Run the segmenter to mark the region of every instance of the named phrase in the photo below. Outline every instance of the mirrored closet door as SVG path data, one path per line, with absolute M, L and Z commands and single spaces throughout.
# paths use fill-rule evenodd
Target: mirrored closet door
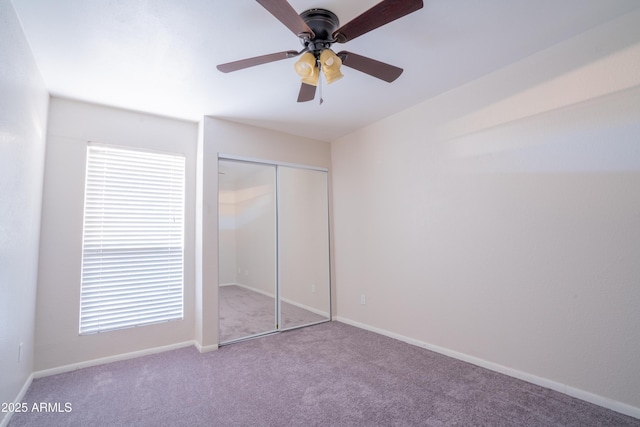
M 276 311 L 277 307 L 275 298 L 277 285 L 276 267 L 277 257 L 276 234 L 276 170 L 275 166 L 253 163 L 219 160 L 219 238 L 219 309 L 220 341 L 224 342 L 275 331 L 277 327 Z
M 280 267 L 279 272 L 281 311 L 281 325 L 284 330 L 329 319 L 330 296 L 328 207 L 327 194 L 327 172 L 316 170 L 278 166 L 278 193 L 279 253 Z
M 224 344 L 253 337 L 330 320 L 330 280 L 327 171 L 318 169 L 266 163 L 221 156 L 219 160 L 219 309 L 220 343 Z

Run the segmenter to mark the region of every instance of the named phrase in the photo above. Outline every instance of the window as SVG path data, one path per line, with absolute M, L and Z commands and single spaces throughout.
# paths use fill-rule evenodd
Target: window
M 87 334 L 183 318 L 183 269 L 184 157 L 96 145 L 88 145 L 83 236 L 80 319 L 80 334 Z

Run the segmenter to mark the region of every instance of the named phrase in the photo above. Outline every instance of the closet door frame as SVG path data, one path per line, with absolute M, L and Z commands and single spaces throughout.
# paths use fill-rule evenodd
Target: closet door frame
M 309 165 L 268 160 L 249 157 L 218 153 L 218 166 L 220 161 L 231 161 L 242 162 L 275 167 L 275 185 L 276 189 L 275 194 L 275 213 L 276 265 L 276 294 L 275 298 L 276 322 L 276 331 L 270 331 L 219 343 L 219 345 L 226 345 L 272 334 L 327 322 L 332 320 L 331 275 L 331 250 L 329 192 L 329 170 L 326 168 Z M 326 188 L 325 196 L 326 200 L 327 232 L 327 258 L 328 290 L 327 294 L 328 318 L 319 321 L 295 326 L 287 328 L 282 328 L 281 303 L 281 275 L 282 267 L 281 263 L 280 226 L 279 212 L 280 210 L 280 167 L 284 167 L 322 172 L 325 172 Z M 218 250 L 220 250 L 220 234 L 218 229 Z M 218 192 L 221 191 L 218 184 Z M 218 266 L 218 276 L 220 269 Z M 220 258 L 218 254 L 218 263 Z M 220 278 L 217 279 L 219 284 Z

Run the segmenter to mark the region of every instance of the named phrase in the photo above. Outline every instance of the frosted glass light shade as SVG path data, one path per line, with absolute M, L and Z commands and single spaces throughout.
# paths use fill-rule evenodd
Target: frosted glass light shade
M 342 63 L 341 59 L 330 49 L 326 49 L 321 52 L 320 57 L 320 61 L 322 70 L 325 76 L 327 83 L 330 84 L 344 77 L 340 70 Z
M 314 55 L 309 52 L 305 52 L 300 58 L 294 65 L 294 68 L 297 74 L 301 77 L 301 81 L 306 84 L 317 86 L 318 82 L 319 73 L 318 68 L 316 65 L 316 59 Z

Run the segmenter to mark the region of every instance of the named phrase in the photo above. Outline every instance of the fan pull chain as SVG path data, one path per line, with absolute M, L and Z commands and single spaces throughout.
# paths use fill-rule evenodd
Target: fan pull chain
M 322 82 L 321 63 L 318 59 L 317 63 L 318 69 L 318 83 L 319 101 L 319 105 L 322 105 L 323 101 L 322 94 Z

